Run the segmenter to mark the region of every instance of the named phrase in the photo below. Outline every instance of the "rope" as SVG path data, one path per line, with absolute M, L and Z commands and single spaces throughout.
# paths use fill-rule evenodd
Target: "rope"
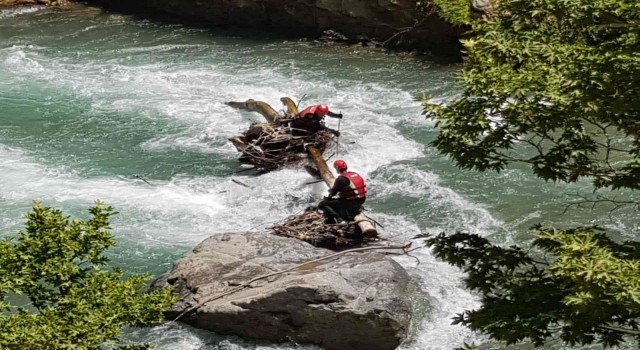
M 337 146 L 336 147 L 336 153 L 335 153 L 337 158 L 339 158 L 339 149 L 340 145 L 339 138 L 340 140 L 340 135 L 339 133 L 336 139 Z M 342 118 L 339 119 L 338 127 L 338 131 L 340 134 L 341 122 Z
M 183 316 L 196 310 L 207 303 L 224 297 L 244 289 L 244 288 L 248 287 L 254 282 L 274 276 L 299 270 L 308 270 L 316 267 L 320 261 L 330 259 L 347 253 L 354 252 L 385 249 L 388 250 L 396 250 L 401 249 L 405 253 L 411 252 L 409 249 L 412 243 L 408 243 L 401 246 L 369 247 L 357 248 L 346 250 L 308 261 L 288 269 L 271 273 L 257 277 L 229 291 L 212 296 L 205 299 L 194 306 L 180 313 L 172 322 L 176 321 L 183 317 Z
M 369 216 L 365 214 L 361 214 L 365 217 L 369 220 L 371 221 L 369 222 L 375 223 L 373 224 L 379 226 L 383 229 L 385 229 L 385 227 L 376 220 Z M 367 210 L 363 208 L 363 211 L 365 211 Z
M 304 100 L 307 95 L 308 94 L 303 94 L 303 95 L 298 101 L 296 104 L 296 107 L 299 108 L 300 103 Z

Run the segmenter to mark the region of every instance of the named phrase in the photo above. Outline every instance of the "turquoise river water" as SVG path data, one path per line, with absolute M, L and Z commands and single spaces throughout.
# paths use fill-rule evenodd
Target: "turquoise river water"
M 612 208 L 572 209 L 562 215 L 567 202 L 591 191 L 590 183 L 546 184 L 532 176 L 526 168 L 513 167 L 501 173 L 479 174 L 460 170 L 427 144 L 437 135 L 433 123 L 422 116 L 417 96 L 427 94 L 443 101 L 457 93 L 454 76 L 459 66 L 438 64 L 403 56 L 323 46 L 309 42 L 242 33 L 164 24 L 88 8 L 60 11 L 36 7 L 0 11 L 0 232 L 6 236 L 19 230 L 34 198 L 76 217 L 87 217 L 86 208 L 99 199 L 120 211 L 112 223 L 119 245 L 109 253 L 113 263 L 133 272 L 149 272 L 158 275 L 168 271 L 173 262 L 210 235 L 262 229 L 299 211 L 324 194 L 325 187 L 304 185 L 311 178 L 299 169 L 285 169 L 258 176 L 229 173 L 242 169 L 228 139 L 262 117 L 229 108 L 222 102 L 252 98 L 279 106 L 280 96 L 306 97 L 302 104 L 325 103 L 346 116 L 341 123 L 340 156 L 368 180 L 371 196 L 367 203 L 371 216 L 384 225 L 382 235 L 396 242 L 406 242 L 419 233 L 464 230 L 484 235 L 501 244 L 527 243 L 531 238 L 526 229 L 539 222 L 557 226 L 598 223 L 620 238 L 636 238 L 640 223 L 633 210 L 608 211 Z M 484 343 L 487 348 L 503 348 L 460 326 L 450 325 L 452 315 L 477 305 L 477 297 L 462 288 L 460 271 L 434 259 L 427 248 L 415 253 L 422 263 L 403 257 L 397 259 L 421 285 L 411 332 L 402 349 L 451 349 L 465 342 Z M 173 323 L 148 330 L 127 331 L 127 338 L 155 343 L 159 349 L 267 349 L 314 348 L 292 344 L 264 344 L 211 334 Z M 253 190 L 236 184 L 232 178 L 251 185 Z M 333 119 L 328 126 L 338 127 Z

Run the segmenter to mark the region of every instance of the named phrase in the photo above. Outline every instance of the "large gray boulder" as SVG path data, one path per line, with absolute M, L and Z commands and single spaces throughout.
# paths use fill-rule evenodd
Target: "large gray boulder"
M 298 270 L 253 282 L 251 286 L 218 299 L 209 301 L 212 297 L 233 289 L 257 277 L 278 271 L 286 270 L 308 261 L 335 253 L 297 240 L 268 234 L 246 233 L 218 235 L 208 238 L 175 264 L 173 270 L 156 281 L 154 288 L 175 285 L 183 298 L 167 314 L 167 319 L 173 319 L 185 310 L 197 309 L 182 316 L 181 320 L 196 327 L 214 331 L 221 334 L 232 334 L 251 339 L 260 339 L 282 342 L 290 341 L 315 344 L 327 349 L 394 349 L 401 343 L 408 330 L 411 307 L 409 299 L 410 277 L 399 264 L 382 254 L 373 252 L 347 253 Z

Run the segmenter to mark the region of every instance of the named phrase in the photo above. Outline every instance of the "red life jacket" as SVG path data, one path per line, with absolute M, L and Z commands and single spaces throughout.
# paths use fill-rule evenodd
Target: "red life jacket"
M 358 173 L 348 171 L 344 172 L 340 175 L 346 178 L 350 181 L 349 187 L 339 192 L 339 197 L 345 199 L 350 200 L 357 199 L 366 198 L 367 190 L 365 181 Z
M 317 120 L 321 120 L 325 117 L 323 116 L 319 116 L 315 115 L 315 113 L 319 105 L 312 105 L 299 112 L 297 115 L 297 117 L 304 117 L 308 115 L 313 115 Z

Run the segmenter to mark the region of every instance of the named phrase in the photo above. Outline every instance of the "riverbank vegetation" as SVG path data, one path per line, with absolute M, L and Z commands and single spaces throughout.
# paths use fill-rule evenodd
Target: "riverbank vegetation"
M 445 19 L 450 23 L 457 25 L 467 25 L 471 23 L 472 19 L 472 11 L 471 0 L 431 0 L 429 1 L 417 1 L 416 4 L 417 11 L 423 13 L 429 13 L 433 10 L 437 11 L 439 15 Z
M 162 310 L 168 309 L 177 299 L 170 289 L 166 289 L 145 293 L 149 275 L 135 275 L 126 277 L 122 269 L 106 267 L 110 260 L 104 255 L 105 250 L 115 245 L 115 239 L 110 232 L 109 218 L 116 213 L 112 208 L 99 203 L 89 209 L 92 218 L 85 221 L 71 220 L 58 210 L 43 206 L 35 202 L 32 211 L 25 216 L 27 220 L 25 230 L 19 232 L 17 237 L 11 237 L 0 240 L 0 340 L 0 349 L 99 349 L 101 345 L 119 346 L 118 338 L 124 326 L 145 327 L 159 324 L 164 321 Z M 146 348 L 146 345 L 126 345 L 127 349 Z
M 440 126 L 439 136 L 431 144 L 465 170 L 500 171 L 515 163 L 527 164 L 535 175 L 544 181 L 573 182 L 588 178 L 594 187 L 594 197 L 583 198 L 582 207 L 601 204 L 639 206 L 634 200 L 620 201 L 597 192 L 604 190 L 609 196 L 620 190 L 639 190 L 640 183 L 640 2 L 633 0 L 556 0 L 505 0 L 498 2 L 497 15 L 474 23 L 474 37 L 465 41 L 466 64 L 459 78 L 464 93 L 445 105 L 425 102 L 425 113 Z M 613 242 L 602 229 L 585 223 L 585 227 L 548 228 L 534 227 L 532 249 L 496 246 L 480 236 L 463 233 L 426 237 L 436 256 L 467 271 L 466 286 L 480 294 L 483 306 L 474 310 L 465 310 L 454 321 L 510 344 L 527 341 L 540 345 L 554 338 L 571 345 L 596 343 L 613 347 L 630 338 L 640 341 L 640 243 L 635 241 Z

